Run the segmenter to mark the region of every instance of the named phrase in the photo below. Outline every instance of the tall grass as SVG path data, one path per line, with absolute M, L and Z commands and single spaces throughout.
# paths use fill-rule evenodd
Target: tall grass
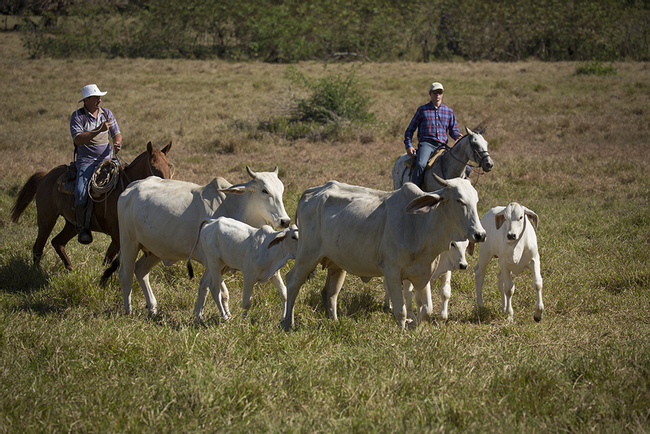
M 104 432 L 285 431 L 570 432 L 647 432 L 650 428 L 650 324 L 648 320 L 650 293 L 649 141 L 647 64 L 617 63 L 615 76 L 575 75 L 575 63 L 524 63 L 366 64 L 358 69 L 358 79 L 371 97 L 376 123 L 339 141 L 290 140 L 252 127 L 275 117 L 294 92 L 283 67 L 261 64 L 135 60 L 87 61 L 22 60 L 10 57 L 2 60 L 0 99 L 0 248 L 0 432 L 100 431 Z M 40 268 L 31 264 L 31 248 L 37 232 L 35 208 L 32 204 L 16 225 L 9 220 L 9 210 L 20 187 L 33 172 L 70 161 L 72 152 L 67 124 L 82 85 L 93 82 L 109 92 L 103 104 L 115 112 L 123 134 L 125 158 L 133 159 L 151 139 L 158 145 L 175 142 L 169 156 L 176 166 L 176 178 L 205 184 L 218 174 L 235 183 L 246 179 L 245 164 L 258 171 L 280 166 L 287 210 L 291 215 L 303 190 L 331 179 L 388 190 L 392 163 L 403 152 L 402 133 L 418 104 L 425 102 L 428 84 L 433 80 L 445 83 L 445 102 L 454 108 L 462 127 L 486 122 L 495 170 L 472 180 L 480 195 L 479 212 L 515 200 L 538 212 L 545 312 L 540 324 L 532 320 L 535 297 L 528 272 L 515 279 L 514 323 L 508 323 L 500 312 L 495 263 L 489 267 L 484 293 L 486 308 L 474 312 L 473 272 L 458 272 L 453 276 L 449 319 L 401 332 L 384 308 L 381 279 L 366 282 L 349 275 L 339 298 L 339 322 L 326 319 L 320 299 L 325 274 L 319 269 L 301 290 L 296 306 L 296 331 L 280 332 L 280 297 L 270 284 L 255 286 L 249 319 L 240 319 L 241 276 L 228 276 L 234 320 L 222 323 L 213 302 L 207 302 L 205 323 L 195 324 L 192 317 L 198 282 L 188 280 L 183 264 L 156 267 L 150 274 L 160 313 L 148 317 L 141 292 L 134 287 L 134 315 L 124 316 L 119 280 L 115 277 L 104 290 L 98 284 L 108 237 L 99 234 L 89 247 L 72 240 L 67 248 L 76 270 L 67 273 L 48 244 Z M 309 63 L 297 65 L 304 74 L 318 78 L 323 66 Z M 214 143 L 232 145 L 234 152 L 216 152 Z

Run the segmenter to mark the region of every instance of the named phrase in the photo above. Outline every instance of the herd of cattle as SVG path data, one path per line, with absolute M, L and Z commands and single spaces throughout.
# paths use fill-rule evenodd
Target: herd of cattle
M 481 243 L 475 274 L 478 307 L 483 306 L 482 289 L 488 263 L 496 256 L 499 262 L 498 286 L 501 294 L 503 312 L 512 320 L 513 275 L 529 268 L 533 273 L 533 285 L 538 294 L 533 318 L 539 322 L 543 313 L 542 282 L 536 236 L 538 217 L 534 212 L 514 202 L 505 207 L 494 207 L 480 220 L 477 210 L 478 194 L 468 179 L 431 173 L 424 191 L 393 172 L 395 189 L 388 192 L 333 181 L 306 190 L 300 198 L 292 225 L 283 203 L 284 186 L 278 176 L 278 167 L 272 172 L 255 172 L 247 166 L 250 182 L 233 185 L 221 177 L 204 185 L 152 176 L 130 184 L 120 196 L 117 205 L 120 247 L 119 256 L 103 276 L 104 282 L 118 267 L 126 313 L 132 311 L 131 296 L 134 275 L 144 294 L 148 311 L 156 314 L 157 304 L 149 279 L 150 270 L 161 261 L 166 265 L 179 261 L 187 261 L 188 275 L 193 276 L 192 259 L 206 266 L 200 282 L 194 317 L 200 321 L 209 289 L 223 319 L 230 318 L 229 293 L 223 278 L 225 272 L 239 270 L 243 275 L 243 315 L 250 309 L 252 289 L 256 282 L 271 281 L 279 290 L 282 303 L 282 328 L 293 328 L 295 302 L 302 286 L 319 264 L 328 271 L 322 294 L 324 306 L 330 318 L 337 319 L 337 298 L 348 272 L 366 281 L 374 277 L 383 277 L 386 307 L 390 308 L 399 327 L 422 322 L 433 316 L 431 287 L 439 277 L 442 282 L 440 319 L 448 319 L 451 270 L 468 268 L 465 252 L 473 253 L 476 243 Z M 489 171 L 493 164 L 487 152 L 487 143 L 480 134 L 469 130 L 465 140 L 477 149 L 467 158 Z M 280 271 L 290 258 L 296 260 L 287 274 L 285 287 Z M 417 309 L 414 314 L 412 303 L 414 294 Z M 271 226 L 285 228 L 276 232 Z

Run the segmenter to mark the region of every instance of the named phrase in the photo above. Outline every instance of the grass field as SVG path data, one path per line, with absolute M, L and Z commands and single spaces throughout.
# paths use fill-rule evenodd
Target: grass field
M 0 350 L 0 432 L 195 432 L 199 431 L 268 432 L 650 432 L 650 83 L 648 63 L 614 63 L 615 75 L 576 75 L 577 63 L 405 63 L 357 65 L 361 86 L 372 97 L 375 124 L 345 127 L 336 139 L 289 141 L 260 127 L 285 112 L 297 90 L 287 78 L 283 64 L 118 59 L 89 61 L 27 60 L 16 34 L 0 34 Z M 159 304 L 159 315 L 148 317 L 141 292 L 134 290 L 134 315 L 124 316 L 119 279 L 100 289 L 101 260 L 110 240 L 98 233 L 90 247 L 71 241 L 67 248 L 76 270 L 67 273 L 49 243 L 40 267 L 32 266 L 31 249 L 37 233 L 35 205 L 31 205 L 17 224 L 10 221 L 10 210 L 17 193 L 31 173 L 71 161 L 73 151 L 68 125 L 82 86 L 92 82 L 108 92 L 102 104 L 115 112 L 124 137 L 123 155 L 130 162 L 151 140 L 158 148 L 173 140 L 170 157 L 176 168 L 175 178 L 203 184 L 220 175 L 234 183 L 246 180 L 246 164 L 258 171 L 280 168 L 288 214 L 293 215 L 301 191 L 332 179 L 385 190 L 390 190 L 392 162 L 403 152 L 402 133 L 418 105 L 425 102 L 430 81 L 441 81 L 446 88 L 445 102 L 453 108 L 462 128 L 485 124 L 495 170 L 472 180 L 480 196 L 479 212 L 517 200 L 540 215 L 538 234 L 544 282 L 544 317 L 539 324 L 532 320 L 535 298 L 529 272 L 515 279 L 514 322 L 509 324 L 501 314 L 495 263 L 491 264 L 484 291 L 486 308 L 474 313 L 474 266 L 478 257 L 468 257 L 470 270 L 453 274 L 449 321 L 422 324 L 416 330 L 398 331 L 391 314 L 384 311 L 381 279 L 364 282 L 349 275 L 339 298 L 339 322 L 327 320 L 319 298 L 325 275 L 321 270 L 301 289 L 296 308 L 296 331 L 280 332 L 280 297 L 270 284 L 255 286 L 249 319 L 240 319 L 241 275 L 228 276 L 234 320 L 222 323 L 212 299 L 207 302 L 205 323 L 196 325 L 191 317 L 199 281 L 189 281 L 183 264 L 155 268 L 150 278 Z M 297 64 L 297 68 L 315 78 L 325 73 L 320 63 Z M 333 64 L 326 71 L 346 71 L 348 66 Z

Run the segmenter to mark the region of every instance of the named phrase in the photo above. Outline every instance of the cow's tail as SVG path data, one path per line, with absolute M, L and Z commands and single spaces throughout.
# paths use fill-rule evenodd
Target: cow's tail
M 193 268 L 191 262 L 192 257 L 195 249 L 198 244 L 198 243 L 200 236 L 201 230 L 204 224 L 207 223 L 207 220 L 203 220 L 201 223 L 197 232 L 197 235 L 193 246 L 186 264 L 187 266 L 189 279 L 192 280 L 194 276 Z
M 12 208 L 11 219 L 13 222 L 17 222 L 19 218 L 34 198 L 38 187 L 41 181 L 47 174 L 47 172 L 37 172 L 32 175 L 21 189 L 15 203 Z
M 120 254 L 118 251 L 118 254 L 114 260 L 112 262 L 109 268 L 105 270 L 100 280 L 100 286 L 103 287 L 105 286 L 108 280 L 113 273 L 119 268 L 120 264 Z

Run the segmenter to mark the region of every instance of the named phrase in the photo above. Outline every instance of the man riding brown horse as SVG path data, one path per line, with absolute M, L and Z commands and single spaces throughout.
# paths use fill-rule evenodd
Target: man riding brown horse
M 76 227 L 79 243 L 88 244 L 92 242 L 92 234 L 90 228 L 90 219 L 91 209 L 88 205 L 88 184 L 96 168 L 101 162 L 112 158 L 113 154 L 109 138 L 111 139 L 116 153 L 120 151 L 122 138 L 117 122 L 113 114 L 109 109 L 100 107 L 101 99 L 108 92 L 101 92 L 95 83 L 82 87 L 82 97 L 78 102 L 83 102 L 83 107 L 72 113 L 70 120 L 70 130 L 75 146 L 76 179 L 74 199 Z

